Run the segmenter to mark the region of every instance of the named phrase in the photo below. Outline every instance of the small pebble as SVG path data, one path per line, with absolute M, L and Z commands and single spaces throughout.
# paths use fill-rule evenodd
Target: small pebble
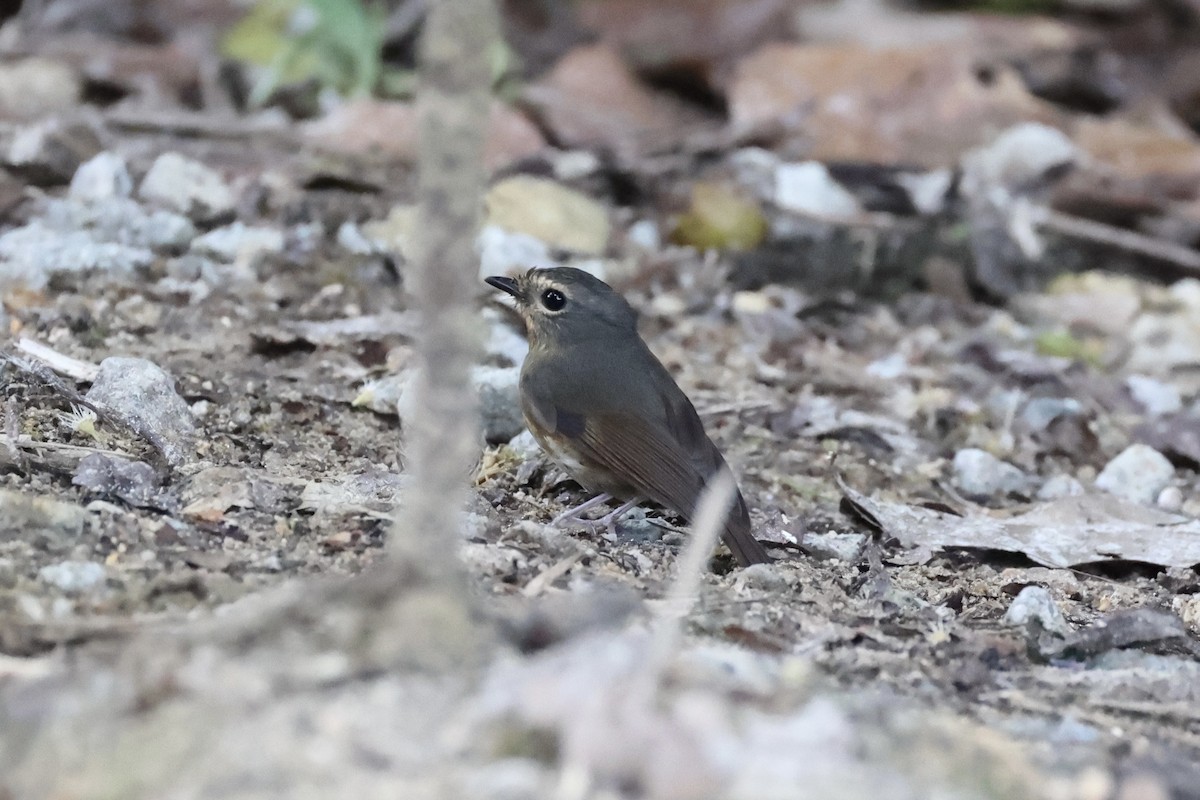
M 802 544 L 804 548 L 816 558 L 828 560 L 835 560 L 849 563 L 857 560 L 867 540 L 866 535 L 855 533 L 810 533 L 805 534 Z
M 1060 474 L 1047 479 L 1037 493 L 1037 498 L 1041 500 L 1052 500 L 1067 497 L 1079 496 L 1085 493 L 1085 489 L 1081 482 L 1072 476 L 1064 474 Z
M 1020 469 L 997 458 L 984 450 L 973 448 L 967 448 L 957 452 L 953 461 L 953 478 L 956 486 L 967 495 L 981 497 L 1012 492 L 1024 492 L 1029 488 L 1030 478 Z
M 1135 401 L 1151 416 L 1160 416 L 1173 413 L 1182 409 L 1182 399 L 1179 389 L 1173 385 L 1142 375 L 1130 375 L 1126 380 L 1126 385 Z
M 1131 445 L 1110 461 L 1096 478 L 1095 487 L 1133 502 L 1151 504 L 1174 477 L 1174 468 L 1166 457 L 1153 448 L 1140 443 Z
M 105 150 L 79 166 L 71 180 L 68 195 L 71 199 L 86 202 L 100 202 L 117 197 L 126 198 L 132 194 L 133 182 L 124 158 L 114 153 Z
M 145 359 L 110 356 L 102 361 L 96 378 L 86 398 L 152 442 L 173 466 L 183 465 L 193 454 L 193 438 L 196 422 L 186 401 L 176 393 L 173 378 L 159 366 Z
M 95 562 L 63 561 L 40 568 L 38 575 L 39 579 L 58 588 L 63 591 L 72 594 L 80 594 L 102 587 L 106 579 L 106 572 L 104 566 Z
M 826 217 L 853 217 L 861 211 L 857 198 L 833 178 L 824 164 L 813 161 L 780 165 L 775 172 L 775 184 L 774 201 L 781 208 L 789 211 Z
M 1161 491 L 1156 499 L 1155 504 L 1160 508 L 1166 511 L 1175 512 L 1181 510 L 1183 503 L 1183 494 L 1181 488 L 1174 486 L 1168 486 Z
M 142 199 L 153 202 L 198 220 L 209 221 L 234 214 L 237 197 L 221 175 L 206 165 L 175 152 L 165 152 L 157 158 L 143 179 L 139 189 L 139 195 Z
M 1036 622 L 1043 630 L 1062 635 L 1066 635 L 1072 632 L 1072 628 L 1066 620 L 1047 589 L 1040 586 L 1025 586 L 1016 596 L 1004 616 L 1004 622 L 1012 626 L 1024 628 L 1033 633 L 1037 632 L 1031 625 Z

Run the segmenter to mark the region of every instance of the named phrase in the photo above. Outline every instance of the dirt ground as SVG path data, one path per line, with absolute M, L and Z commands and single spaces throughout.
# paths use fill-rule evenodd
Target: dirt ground
M 106 118 L 97 151 L 117 156 L 138 185 L 163 153 L 178 153 L 221 174 L 234 201 L 215 215 L 179 210 L 196 228 L 134 268 L 57 269 L 39 285 L 6 284 L 0 515 L 0 797 L 864 797 L 1200 798 L 1200 578 L 1188 559 L 1139 557 L 1120 526 L 1089 558 L 1048 559 L 1019 535 L 1014 517 L 1066 497 L 1119 497 L 1150 469 L 1103 478 L 1131 444 L 1145 443 L 1162 478 L 1136 506 L 1159 536 L 1187 543 L 1199 509 L 1197 280 L 1133 269 L 1120 248 L 1105 265 L 999 298 L 937 281 L 927 268 L 963 251 L 951 220 L 932 234 L 889 225 L 871 244 L 883 253 L 894 235 L 933 255 L 866 278 L 838 237 L 871 237 L 861 225 L 807 227 L 774 208 L 772 224 L 827 254 L 828 274 L 779 276 L 779 260 L 679 246 L 634 232 L 678 217 L 693 178 L 726 179 L 740 170 L 735 146 L 633 171 L 604 163 L 555 182 L 598 203 L 613 222 L 613 243 L 593 258 L 551 252 L 550 260 L 600 270 L 638 309 L 643 335 L 691 398 L 734 471 L 775 564 L 740 570 L 719 550 L 671 655 L 654 649 L 687 529 L 661 508 L 635 512 L 614 534 L 545 524 L 585 493 L 522 436 L 494 430 L 480 457 L 460 544 L 470 619 L 456 617 L 446 597 L 368 624 L 395 627 L 389 643 L 367 645 L 350 619 L 373 589 L 360 577 L 385 564 L 392 509 L 405 484 L 403 383 L 418 325 L 407 290 L 404 250 L 353 246 L 354 236 L 395 244 L 417 190 L 415 172 L 388 159 L 341 158 L 311 149 L 283 126 L 195 131 L 177 120 Z M 114 356 L 144 359 L 165 370 L 195 427 L 179 459 L 107 403 L 89 424 L 85 408 L 91 383 L 20 343 L 32 341 L 91 368 Z M 77 220 L 101 202 L 60 180 L 10 205 L 4 232 L 49 226 L 52 239 L 103 225 Z M 480 280 L 478 328 L 486 366 L 510 376 L 521 360 L 519 322 Z M 925 527 L 934 512 L 963 525 L 995 521 L 1019 543 L 960 545 Z M 135 214 L 168 206 L 141 186 L 127 218 L 86 246 L 134 242 Z M 1050 237 L 1050 261 L 1094 267 L 1094 245 Z M 562 176 L 551 157 L 512 166 L 506 175 Z M 515 410 L 503 385 L 482 401 L 492 420 Z M 639 675 L 663 677 L 664 693 L 644 704 Z M 912 509 L 917 523 L 900 527 L 878 509 Z M 309 592 L 323 600 L 299 613 L 288 603 Z M 407 657 L 436 664 L 418 671 L 393 667 Z M 265 246 L 237 224 L 280 237 Z M 227 230 L 234 245 L 195 243 Z M 1079 531 L 1103 515 L 1083 505 Z M 970 473 L 969 458 L 987 463 L 987 476 Z M 135 461 L 143 472 L 110 472 Z

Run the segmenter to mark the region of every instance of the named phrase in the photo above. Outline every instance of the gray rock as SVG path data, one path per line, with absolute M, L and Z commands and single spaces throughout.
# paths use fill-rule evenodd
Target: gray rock
M 223 285 L 228 268 L 218 264 L 211 259 L 189 253 L 166 260 L 165 269 L 166 277 L 171 280 L 181 282 L 202 282 L 209 285 Z
M 474 369 L 472 376 L 479 393 L 480 412 L 483 423 L 483 431 L 486 441 L 491 444 L 508 442 L 526 429 L 519 402 L 519 369 L 515 367 L 502 368 L 498 367 L 480 366 Z
M 187 462 L 193 454 L 194 419 L 185 400 L 176 393 L 172 377 L 156 364 L 140 358 L 110 357 L 101 362 L 98 374 L 86 398 L 115 419 L 150 442 L 172 466 L 179 466 Z
M 81 124 L 65 124 L 54 118 L 26 126 L 16 133 L 4 155 L 4 164 L 12 171 L 32 183 L 40 185 L 59 185 L 70 181 L 81 164 L 98 153 L 101 146 L 95 131 L 88 126 Z
M 1060 611 L 1048 590 L 1040 586 L 1026 586 L 1018 594 L 1004 615 L 1004 622 L 1009 625 L 1022 628 L 1034 634 L 1044 631 L 1063 636 L 1071 634 L 1073 630 Z M 1040 626 L 1040 630 L 1034 626 Z
M 825 217 L 847 217 L 857 215 L 861 210 L 858 199 L 832 177 L 825 165 L 814 161 L 793 164 L 782 164 L 776 169 L 774 179 L 774 201 L 781 208 L 789 211 Z
M 115 153 L 103 151 L 81 165 L 76 171 L 70 182 L 68 196 L 73 200 L 91 203 L 105 201 L 115 198 L 128 198 L 132 194 L 133 182 L 124 159 Z
M 515 367 L 500 367 L 481 365 L 472 370 L 472 380 L 477 390 L 483 437 L 488 444 L 505 444 L 526 429 L 519 403 L 519 369 Z M 383 378 L 368 384 L 353 404 L 367 407 L 379 413 L 399 415 L 402 426 L 407 426 L 415 412 L 413 391 L 415 372 L 407 371 L 400 374 Z
M 604 168 L 604 164 L 596 154 L 588 150 L 567 150 L 550 154 L 551 165 L 555 178 L 560 181 L 566 183 L 583 179 L 595 174 Z
M 1135 401 L 1151 416 L 1161 416 L 1182 410 L 1182 399 L 1180 391 L 1176 386 L 1142 375 L 1130 375 L 1126 380 L 1126 385 Z
M 1132 444 L 1108 463 L 1096 478 L 1095 487 L 1133 502 L 1151 504 L 1174 477 L 1174 468 L 1168 459 L 1156 450 L 1144 444 Z
M 82 272 L 102 271 L 124 276 L 149 267 L 154 261 L 154 253 L 146 248 L 110 242 L 100 242 L 87 232 L 55 230 L 38 221 L 29 224 L 0 235 L 0 284 L 19 285 L 35 290 L 44 288 L 52 276 L 68 272 Z
M 1015 125 L 1001 133 L 990 143 L 968 153 L 963 160 L 963 191 L 971 197 L 1001 187 L 1019 190 L 1040 180 L 1053 171 L 1074 163 L 1082 157 L 1082 151 L 1070 138 L 1055 128 L 1041 123 L 1026 122 Z
M 827 560 L 836 560 L 846 562 L 853 562 L 857 560 L 867 540 L 867 536 L 863 534 L 829 532 L 831 533 L 806 533 L 801 545 L 816 558 Z
M 967 448 L 957 452 L 953 461 L 953 479 L 956 486 L 967 495 L 985 497 L 998 493 L 1023 492 L 1029 488 L 1031 480 L 1022 470 L 997 458 L 984 450 L 973 448 Z
M 738 184 L 749 189 L 754 195 L 763 200 L 770 200 L 774 199 L 776 174 L 781 162 L 779 156 L 767 149 L 756 147 L 737 149 L 729 157 L 729 163 L 734 172 Z
M 1053 476 L 1045 481 L 1038 491 L 1036 497 L 1041 500 L 1052 500 L 1066 497 L 1083 495 L 1086 489 L 1077 479 L 1069 475 L 1061 474 Z
M 908 361 L 902 353 L 897 352 L 876 360 L 866 366 L 865 371 L 868 376 L 887 381 L 895 380 L 904 375 L 909 369 Z
M 504 366 L 520 366 L 528 352 L 529 346 L 525 337 L 502 319 L 494 308 L 486 308 L 482 314 L 489 324 L 485 350 L 490 359 Z
M 520 457 L 525 460 L 529 460 L 537 458 L 542 455 L 542 450 L 530 431 L 524 430 L 508 442 L 508 446 Z
M 934 215 L 942 212 L 946 207 L 956 175 L 955 171 L 945 168 L 923 172 L 898 174 L 895 179 L 897 184 L 906 191 L 915 208 L 923 215 Z
M 342 480 L 315 481 L 307 485 L 301 493 L 300 507 L 322 513 L 355 513 L 365 508 L 382 513 L 391 512 L 407 481 L 405 476 L 381 469 L 372 469 L 365 472 L 342 476 Z
M 626 239 L 629 244 L 638 249 L 647 253 L 656 253 L 662 249 L 662 240 L 657 223 L 653 220 L 643 219 L 631 224 L 626 232 Z
M 352 407 L 365 407 L 376 413 L 386 415 L 400 415 L 403 419 L 404 413 L 399 410 L 399 405 L 414 373 L 410 371 L 385 376 L 366 382 L 352 403 Z
M 1073 416 L 1082 412 L 1082 405 L 1076 400 L 1071 398 L 1039 397 L 1030 399 L 1021 410 L 1020 417 L 1030 431 L 1039 432 L 1046 430 L 1053 421 L 1062 416 Z
M 497 225 L 486 225 L 479 234 L 477 245 L 480 252 L 480 278 L 496 275 L 514 274 L 535 266 L 553 265 L 548 246 L 540 240 L 528 234 L 517 232 L 511 232 Z
M 74 547 L 85 530 L 89 517 L 88 511 L 79 505 L 63 502 L 50 498 L 7 489 L 0 489 L 0 538 L 5 541 L 24 540 L 50 552 L 65 552 Z
M 795 576 L 791 574 L 785 574 L 782 567 L 777 564 L 753 564 L 739 571 L 737 575 L 737 585 L 743 588 L 760 591 L 783 593 L 788 591 L 794 587 L 797 581 Z
M 365 234 L 360 226 L 354 222 L 346 221 L 340 226 L 336 234 L 336 240 L 339 246 L 353 254 L 362 256 L 379 255 L 385 252 L 379 245 Z
M 103 587 L 106 580 L 106 571 L 103 565 L 94 562 L 72 561 L 64 561 L 42 567 L 38 573 L 39 579 L 69 594 L 80 594 L 90 592 Z
M 96 493 L 117 498 L 135 507 L 162 508 L 168 503 L 161 490 L 161 478 L 148 463 L 137 461 L 130 461 L 97 453 L 91 453 L 80 460 L 72 479 L 72 483 Z
M 200 221 L 208 221 L 232 215 L 235 209 L 236 199 L 233 191 L 219 174 L 204 164 L 174 152 L 168 152 L 160 155 L 154 162 L 141 183 L 139 190 L 140 197 Z
M 507 445 L 520 460 L 514 477 L 518 486 L 529 486 L 535 474 L 549 463 L 545 457 L 543 451 L 530 432 L 526 429 L 512 439 Z
M 1184 501 L 1182 490 L 1176 486 L 1166 486 L 1158 495 L 1155 501 L 1155 505 L 1164 510 L 1172 513 L 1180 511 L 1183 507 Z
M 72 199 L 51 201 L 47 204 L 43 222 L 48 226 L 64 232 L 84 231 L 99 243 L 114 243 L 132 247 L 148 248 L 155 251 L 180 252 L 196 237 L 196 228 L 189 219 L 176 213 L 159 210 L 151 211 L 129 198 L 114 197 L 100 202 L 84 202 Z
M 284 244 L 284 235 L 280 230 L 263 226 L 247 226 L 239 220 L 229 225 L 215 229 L 193 240 L 191 244 L 191 252 L 229 263 L 237 262 L 251 266 L 264 255 L 282 252 Z

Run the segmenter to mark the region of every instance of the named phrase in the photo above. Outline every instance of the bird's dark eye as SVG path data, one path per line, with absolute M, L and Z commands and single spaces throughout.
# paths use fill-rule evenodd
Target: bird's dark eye
M 564 308 L 566 304 L 566 297 L 562 292 L 556 289 L 547 289 L 541 293 L 541 304 L 548 310 L 554 312 L 558 311 Z

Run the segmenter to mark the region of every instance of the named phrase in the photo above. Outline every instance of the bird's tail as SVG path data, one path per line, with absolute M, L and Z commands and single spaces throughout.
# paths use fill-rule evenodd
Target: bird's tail
M 732 552 L 739 565 L 743 567 L 759 563 L 769 563 L 773 561 L 764 548 L 753 536 L 747 506 L 739 490 L 735 501 L 728 514 L 723 531 L 723 540 Z

